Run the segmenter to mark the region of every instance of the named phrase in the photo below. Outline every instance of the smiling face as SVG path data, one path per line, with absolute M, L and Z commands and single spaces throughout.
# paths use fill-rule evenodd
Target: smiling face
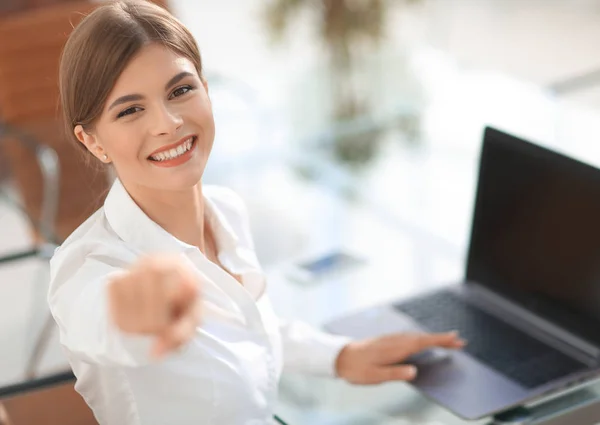
M 75 135 L 87 148 L 94 155 L 104 162 L 112 162 L 120 179 L 128 189 L 136 191 L 150 189 L 177 191 L 191 188 L 200 181 L 213 145 L 215 130 L 213 115 L 206 84 L 199 76 L 192 62 L 159 44 L 153 43 L 143 47 L 122 72 L 111 91 L 101 114 L 90 130 L 86 131 L 79 125 L 75 127 Z

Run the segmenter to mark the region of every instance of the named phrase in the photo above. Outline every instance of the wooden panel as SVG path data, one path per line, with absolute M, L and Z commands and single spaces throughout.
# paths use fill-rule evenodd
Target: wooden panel
M 22 129 L 56 150 L 59 156 L 61 169 L 60 200 L 56 228 L 59 239 L 64 239 L 101 205 L 108 186 L 105 173 L 96 171 L 87 167 L 80 150 L 64 135 L 59 111 L 58 68 L 60 54 L 74 23 L 98 5 L 82 1 L 76 1 L 19 13 L 0 19 L 0 120 Z M 40 217 L 42 197 L 42 178 L 35 157 L 14 139 L 3 142 L 3 151 L 9 162 L 16 185 L 23 197 L 28 214 L 36 220 Z
M 49 6 L 55 4 L 69 2 L 74 0 L 2 0 L 0 3 L 0 17 L 4 14 L 20 12 L 21 11 L 26 10 L 37 7 Z
M 5 408 L 3 404 L 0 401 L 0 425 L 13 425 L 10 420 L 7 413 Z
M 4 121 L 21 124 L 45 114 L 44 119 L 51 115 L 55 118 L 58 98 L 58 70 L 61 51 L 74 25 L 80 21 L 83 15 L 93 10 L 95 5 L 81 1 L 67 3 L 13 15 L 0 20 L 0 89 L 0 115 Z M 31 96 L 33 90 L 35 95 Z
M 98 425 L 91 411 L 79 394 L 74 389 L 72 383 L 67 383 L 41 390 L 31 392 L 2 400 L 10 425 L 30 425 L 34 424 L 55 425 Z
M 76 0 L 0 0 L 0 17 L 34 9 L 37 8 L 53 6 L 58 4 L 71 3 L 78 1 Z M 150 0 L 155 3 L 167 8 L 167 0 Z
M 90 168 L 82 158 L 81 151 L 63 134 L 59 106 L 58 73 L 60 54 L 73 26 L 99 4 L 79 0 L 30 10 L 0 17 L 0 120 L 23 129 L 35 136 L 42 142 L 53 147 L 59 154 L 61 169 L 60 203 L 56 226 L 59 239 L 64 239 L 101 205 L 108 190 L 106 170 Z M 22 192 L 27 211 L 31 217 L 38 220 L 41 209 L 42 187 L 41 174 L 31 153 L 14 141 L 6 144 L 3 151 L 9 162 L 18 187 Z M 166 1 L 158 0 L 154 2 L 166 7 Z

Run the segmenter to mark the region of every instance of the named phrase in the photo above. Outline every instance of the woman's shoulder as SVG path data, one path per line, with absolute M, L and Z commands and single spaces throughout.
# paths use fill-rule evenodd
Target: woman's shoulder
M 103 208 L 100 208 L 74 231 L 68 237 L 55 251 L 50 263 L 52 277 L 62 273 L 66 270 L 76 271 L 82 268 L 89 261 L 102 262 L 111 267 L 124 263 L 127 258 L 133 255 L 124 243 L 112 229 L 106 218 Z

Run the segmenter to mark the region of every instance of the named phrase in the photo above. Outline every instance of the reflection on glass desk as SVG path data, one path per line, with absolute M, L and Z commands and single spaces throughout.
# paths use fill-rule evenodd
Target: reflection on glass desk
M 330 245 L 337 244 L 340 253 L 348 251 L 360 256 L 363 262 L 330 275 L 328 279 L 316 283 L 297 280 L 287 263 L 280 264 L 268 270 L 268 290 L 275 310 L 282 318 L 300 318 L 316 326 L 350 311 L 357 310 L 458 279 L 462 262 L 459 254 L 448 255 L 446 251 L 426 242 L 416 234 L 383 224 L 375 215 L 358 206 L 346 206 L 343 223 L 335 219 L 336 215 L 315 219 L 313 223 L 315 233 L 328 232 Z M 339 380 L 310 377 L 290 374 L 283 377 L 280 388 L 279 413 L 290 424 L 381 424 L 385 423 L 412 424 L 460 424 L 464 422 L 425 399 L 403 382 L 367 387 L 349 385 Z M 326 255 L 332 250 L 320 250 Z
M 486 424 L 490 421 L 465 422 L 425 399 L 407 385 L 402 383 L 390 383 L 372 387 L 351 386 L 343 382 L 297 376 L 285 376 L 281 382 L 279 413 L 291 424 L 317 424 L 340 425 L 344 424 L 363 425 L 395 424 L 400 425 L 437 425 Z
M 464 421 L 430 402 L 403 383 L 391 383 L 373 387 L 363 387 L 351 386 L 343 382 L 289 375 L 282 380 L 279 413 L 291 424 L 365 425 L 524 425 L 528 422 L 518 422 L 518 418 L 530 417 L 533 425 L 597 425 L 600 412 L 600 384 L 594 384 L 581 390 L 568 393 L 563 396 L 533 406 L 529 409 L 516 409 L 513 417 L 484 419 L 477 421 Z

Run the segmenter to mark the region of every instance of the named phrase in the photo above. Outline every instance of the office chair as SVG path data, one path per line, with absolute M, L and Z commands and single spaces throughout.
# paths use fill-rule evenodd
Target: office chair
M 92 173 L 81 158 L 81 153 L 65 136 L 59 106 L 58 73 L 60 55 L 64 45 L 74 25 L 99 4 L 85 1 L 70 1 L 49 6 L 26 10 L 0 17 L 0 121 L 12 129 L 26 133 L 41 144 L 51 147 L 57 154 L 61 165 L 57 208 L 54 225 L 57 239 L 62 241 L 102 204 L 101 194 L 108 189 L 108 179 L 105 172 Z M 43 184 L 37 163 L 30 150 L 20 144 L 13 143 L 4 145 L 4 154 L 7 163 L 11 165 L 15 185 L 22 199 L 28 217 L 40 217 L 42 212 L 41 201 L 43 197 L 40 191 Z
M 0 267 L 7 266 L 17 262 L 33 258 L 37 258 L 47 263 L 53 254 L 57 241 L 53 226 L 57 209 L 60 166 L 56 152 L 50 147 L 37 142 L 34 138 L 21 131 L 10 127 L 0 122 L 0 150 L 7 143 L 18 143 L 31 152 L 36 159 L 42 178 L 42 189 L 41 212 L 40 217 L 31 217 L 23 206 L 21 201 L 10 193 L 6 180 L 0 187 L 0 199 L 12 207 L 19 210 L 29 220 L 31 228 L 35 230 L 35 234 L 42 236 L 37 238 L 29 249 L 20 250 L 0 256 Z M 41 332 L 35 340 L 31 353 L 26 362 L 25 374 L 27 378 L 32 378 L 35 374 L 35 370 L 45 348 L 50 331 L 53 325 L 52 317 L 48 312 Z M 41 280 L 43 275 L 34 280 L 36 286 L 43 284 Z M 47 310 L 45 299 L 43 305 L 33 309 Z
M 11 198 L 6 190 L 0 190 L 0 198 L 22 211 L 29 220 L 35 244 L 30 249 L 5 255 L 0 260 L 0 267 L 19 261 L 33 258 L 50 259 L 56 244 L 60 243 L 102 204 L 112 177 L 107 169 L 93 173 L 81 158 L 81 153 L 65 137 L 59 111 L 58 72 L 60 54 L 69 35 L 75 25 L 98 6 L 99 2 L 78 0 L 52 1 L 35 8 L 20 8 L 14 12 L 0 15 L 0 133 L 2 154 L 0 160 L 5 175 L 7 167 L 11 169 L 11 180 L 18 196 Z M 27 366 L 27 376 L 32 377 L 53 325 L 50 312 Z M 167 0 L 153 0 L 160 5 L 168 9 Z M 0 170 L 0 179 L 4 176 Z
M 85 1 L 69 1 L 0 16 L 0 146 L 5 182 L 10 177 L 10 184 L 0 188 L 0 200 L 21 211 L 29 221 L 33 242 L 31 248 L 3 255 L 0 259 L 0 267 L 7 267 L 24 260 L 38 259 L 47 264 L 56 246 L 63 240 L 100 205 L 109 183 L 106 176 L 93 175 L 79 158 L 80 154 L 64 136 L 59 116 L 58 69 L 61 51 L 74 24 L 98 5 Z M 41 333 L 32 342 L 31 354 L 27 360 L 25 375 L 30 379 L 34 377 L 36 368 L 51 334 L 54 324 L 45 300 L 45 296 L 36 296 L 34 311 L 45 311 Z M 45 292 L 47 285 L 42 280 L 43 274 L 35 279 L 35 288 Z M 40 329 L 39 318 L 31 316 L 31 328 Z

